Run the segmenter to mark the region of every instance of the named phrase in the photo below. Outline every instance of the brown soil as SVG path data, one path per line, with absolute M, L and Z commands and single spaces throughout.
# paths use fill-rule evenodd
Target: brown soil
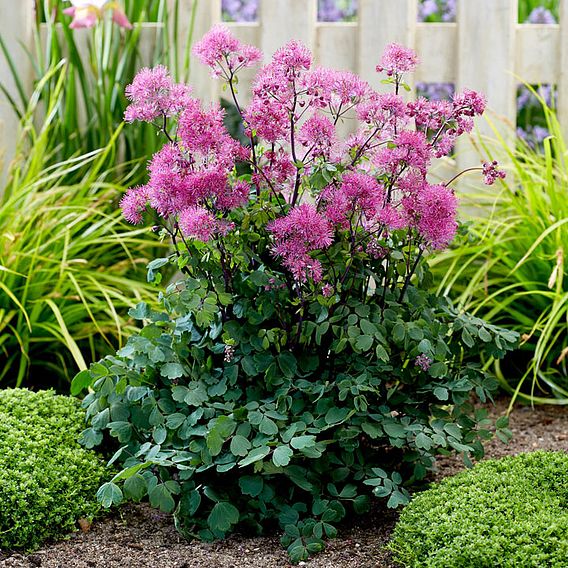
M 127 506 L 114 516 L 96 523 L 86 532 L 78 532 L 70 536 L 68 540 L 46 546 L 30 556 L 18 555 L 0 556 L 0 567 L 29 568 L 35 567 L 48 568 L 285 568 L 290 566 L 285 552 L 280 546 L 278 537 L 246 538 L 236 535 L 224 541 L 211 544 L 184 541 L 176 532 L 169 516 L 158 513 L 145 506 Z M 373 513 L 356 521 L 356 525 L 343 527 L 338 538 L 329 542 L 325 551 L 302 564 L 311 568 L 391 568 L 395 566 L 388 552 L 383 550 L 398 516 L 391 511 L 377 508 Z M 487 445 L 487 457 L 499 457 L 540 449 L 568 451 L 568 407 L 517 407 L 511 415 L 511 428 L 515 437 L 508 446 L 496 440 Z M 444 459 L 439 461 L 437 477 L 448 476 L 464 468 L 458 459 Z M 507 402 L 499 402 L 495 415 L 505 412 Z

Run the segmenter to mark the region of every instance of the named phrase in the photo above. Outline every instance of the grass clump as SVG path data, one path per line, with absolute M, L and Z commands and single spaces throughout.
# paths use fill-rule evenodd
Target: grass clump
M 539 451 L 480 463 L 471 470 L 446 479 L 420 494 L 405 508 L 395 529 L 390 547 L 395 552 L 395 557 L 403 566 L 415 568 L 494 568 L 568 567 L 568 455 L 564 453 Z
M 0 390 L 0 548 L 32 550 L 39 547 L 45 540 L 58 538 L 75 529 L 79 518 L 91 519 L 99 509 L 95 498 L 96 491 L 106 475 L 104 462 L 94 453 L 80 447 L 76 441 L 84 421 L 84 415 L 75 399 L 56 395 L 50 391 L 33 392 L 22 389 Z

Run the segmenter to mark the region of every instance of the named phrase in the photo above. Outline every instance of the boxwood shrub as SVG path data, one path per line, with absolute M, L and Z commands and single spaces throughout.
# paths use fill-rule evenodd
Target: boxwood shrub
M 404 510 L 393 534 L 391 548 L 402 565 L 413 568 L 483 568 L 492 567 L 513 568 L 548 567 L 561 568 L 568 567 L 568 453 L 540 451 L 481 463 L 471 470 L 446 479 L 415 497 Z
M 56 395 L 51 391 L 33 392 L 21 389 L 0 390 L 0 548 L 32 550 L 38 547 L 47 539 L 55 538 L 75 529 L 78 518 L 92 518 L 99 509 L 95 496 L 97 489 L 107 474 L 106 466 L 95 453 L 81 448 L 76 441 L 84 419 L 84 414 L 76 400 L 68 397 Z

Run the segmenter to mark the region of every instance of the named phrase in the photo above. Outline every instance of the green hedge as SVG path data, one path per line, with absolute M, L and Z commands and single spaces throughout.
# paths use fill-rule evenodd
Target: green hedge
M 390 547 L 395 553 L 395 557 L 403 566 L 415 568 L 523 568 L 568 568 L 568 454 L 539 451 L 481 463 L 472 469 L 445 480 L 416 496 L 404 510 L 394 532 Z
M 56 395 L 52 391 L 33 392 L 21 389 L 0 390 L 0 549 L 20 548 L 26 550 L 35 549 L 46 540 L 61 536 L 75 529 L 79 518 L 92 518 L 99 509 L 95 497 L 97 489 L 107 475 L 104 464 L 96 454 L 80 447 L 76 440 L 84 425 L 84 414 L 75 399 Z

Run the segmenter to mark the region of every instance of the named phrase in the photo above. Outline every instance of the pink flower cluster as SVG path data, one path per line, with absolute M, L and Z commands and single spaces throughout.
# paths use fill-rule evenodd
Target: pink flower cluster
M 268 229 L 273 235 L 276 241 L 274 248 L 274 253 L 283 259 L 283 263 L 292 273 L 298 282 L 303 282 L 310 278 L 315 282 L 319 282 L 322 277 L 322 267 L 320 261 L 309 256 L 310 252 L 327 248 L 333 242 L 333 232 L 331 223 L 310 204 L 302 204 L 292 209 L 288 215 L 279 218 L 269 223 Z
M 174 82 L 164 67 L 142 70 L 126 91 L 131 104 L 126 113 L 126 120 L 153 121 L 170 140 L 150 161 L 148 184 L 130 190 L 121 201 L 125 217 L 133 223 L 140 223 L 149 205 L 172 227 L 170 231 L 203 241 L 224 238 L 236 225 L 233 210 L 250 204 L 269 203 L 273 218 L 265 225 L 272 243 L 272 252 L 299 283 L 319 282 L 327 275 L 323 260 L 325 250 L 337 242 L 346 243 L 351 255 L 367 255 L 369 262 L 382 262 L 394 242 L 404 242 L 407 250 L 422 251 L 447 247 L 457 231 L 457 199 L 449 186 L 429 183 L 427 175 L 433 160 L 450 153 L 457 137 L 473 128 L 473 119 L 485 111 L 485 97 L 469 89 L 455 95 L 452 101 L 429 101 L 423 98 L 407 103 L 401 95 L 376 93 L 369 85 L 352 73 L 313 66 L 311 52 L 300 43 L 294 40 L 278 50 L 256 76 L 249 105 L 244 109 L 238 104 L 251 145 L 243 145 L 229 136 L 223 124 L 223 112 L 217 104 L 207 107 L 191 96 L 189 87 Z M 194 48 L 194 53 L 217 75 L 224 79 L 236 102 L 235 73 L 261 60 L 262 54 L 255 48 L 241 44 L 224 26 L 215 27 Z M 392 43 L 386 51 L 376 69 L 392 77 L 398 90 L 402 74 L 413 71 L 418 60 L 413 51 Z M 337 125 L 349 113 L 358 118 L 358 131 L 343 140 L 339 139 Z M 493 162 L 482 166 L 487 184 L 505 176 Z M 236 166 L 241 161 L 249 165 L 250 177 L 238 178 Z M 327 286 L 324 295 L 332 294 L 335 286 Z
M 167 69 L 163 66 L 158 66 L 152 69 L 143 68 L 136 76 L 132 84 L 126 87 L 126 96 L 131 103 L 126 109 L 125 118 L 126 122 L 140 121 L 151 122 L 162 117 L 171 117 L 180 112 L 189 104 L 191 88 L 186 85 L 174 83 Z
M 238 39 L 233 36 L 225 26 L 217 25 L 200 41 L 196 43 L 193 49 L 194 55 L 204 64 L 210 67 L 214 76 L 219 76 L 230 77 L 244 67 L 248 67 L 253 65 L 262 59 L 262 53 L 256 48 L 252 46 L 242 44 Z

